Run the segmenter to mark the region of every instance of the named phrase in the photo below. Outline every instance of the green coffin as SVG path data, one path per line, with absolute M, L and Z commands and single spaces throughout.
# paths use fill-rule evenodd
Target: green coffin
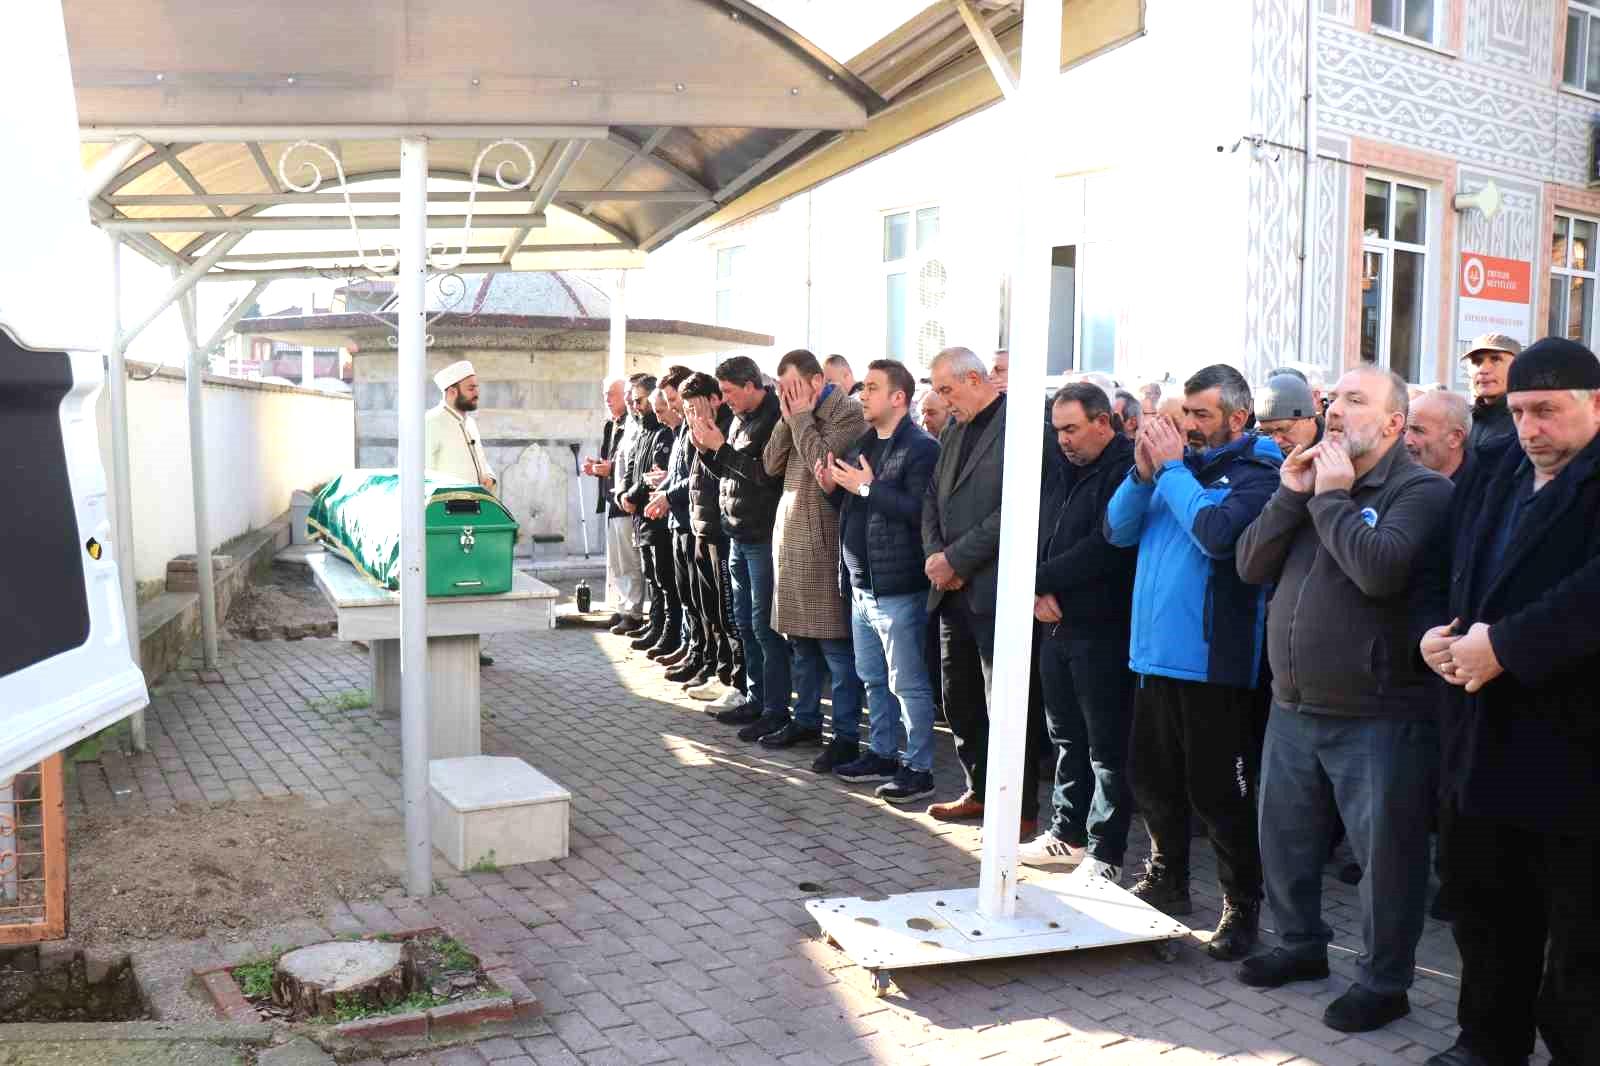
M 480 487 L 427 478 L 425 511 L 427 586 L 428 597 L 505 593 L 511 589 L 517 524 L 500 501 Z M 308 534 L 350 562 L 358 571 L 377 584 L 397 592 L 400 578 L 400 493 L 398 472 L 393 469 L 356 469 L 334 478 L 318 493 L 307 518 Z

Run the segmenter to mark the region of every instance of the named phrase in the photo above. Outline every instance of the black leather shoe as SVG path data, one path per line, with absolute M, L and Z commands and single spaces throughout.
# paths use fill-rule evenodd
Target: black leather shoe
M 790 721 L 780 729 L 760 736 L 760 742 L 763 747 L 775 749 L 785 749 L 802 744 L 821 743 L 821 732 L 819 728 L 806 726 Z
M 1324 979 L 1330 975 L 1326 955 L 1319 958 L 1308 958 L 1293 955 L 1281 947 L 1269 952 L 1245 959 L 1238 968 L 1238 979 L 1245 985 L 1260 988 L 1276 988 L 1291 982 Z
M 643 651 L 648 649 L 660 640 L 662 633 L 658 627 L 649 627 L 638 634 L 630 641 L 630 647 L 636 650 Z
M 785 728 L 789 724 L 790 719 L 787 713 L 766 713 L 752 723 L 740 729 L 737 734 L 740 741 L 754 742 L 771 733 L 775 733 Z
M 718 711 L 712 716 L 718 721 L 724 724 L 745 726 L 760 721 L 763 716 L 763 710 L 759 705 L 752 702 L 745 702 L 736 707 Z
M 681 683 L 698 676 L 703 669 L 703 664 L 700 660 L 691 658 L 670 667 L 667 671 L 665 677 L 670 682 Z
M 1513 1059 L 1494 1060 L 1458 1043 L 1452 1047 L 1431 1057 L 1425 1061 L 1424 1066 L 1526 1066 L 1527 1059 L 1524 1055 Z
M 479 663 L 480 667 L 486 667 L 494 665 L 495 659 L 486 653 L 480 652 L 479 655 Z
M 1259 934 L 1259 922 L 1260 900 L 1237 900 L 1224 896 L 1221 920 L 1206 948 L 1210 957 L 1225 961 L 1231 961 L 1245 958 L 1256 948 Z
M 620 624 L 623 620 L 623 616 L 617 612 L 613 612 L 604 624 L 607 629 L 614 627 Z
M 835 738 L 828 745 L 813 761 L 811 767 L 812 771 L 820 774 L 832 772 L 836 768 L 847 764 L 860 757 L 859 741 L 846 741 Z
M 642 617 L 625 616 L 609 628 L 609 632 L 614 635 L 624 636 L 636 630 L 646 622 Z
M 701 658 L 690 645 L 683 644 L 670 653 L 663 654 L 655 659 L 659 665 L 670 668 L 676 666 L 693 658 L 697 659 Z
M 1374 1031 L 1408 1014 L 1410 1010 L 1408 996 L 1404 993 L 1385 995 L 1373 992 L 1356 983 L 1343 995 L 1328 1005 L 1322 1020 L 1329 1027 L 1342 1032 L 1354 1033 Z
M 669 641 L 664 638 L 646 650 L 646 655 L 650 660 L 659 662 L 665 657 L 675 653 L 681 648 L 681 640 L 674 638 Z

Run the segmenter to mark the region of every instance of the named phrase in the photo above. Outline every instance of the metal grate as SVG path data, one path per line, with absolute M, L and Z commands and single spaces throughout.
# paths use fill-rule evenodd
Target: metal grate
M 62 755 L 51 756 L 34 768 L 0 780 L 0 944 L 32 942 L 63 938 L 66 933 L 66 842 Z

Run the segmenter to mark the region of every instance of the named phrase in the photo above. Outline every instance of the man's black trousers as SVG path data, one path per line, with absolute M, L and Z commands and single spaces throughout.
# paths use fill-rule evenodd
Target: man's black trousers
M 1237 900 L 1259 900 L 1262 896 L 1262 876 L 1257 831 L 1257 791 L 1263 747 L 1257 723 L 1262 691 L 1144 675 L 1137 678 L 1132 746 L 1129 757 L 1130 778 L 1136 803 L 1150 833 L 1152 861 L 1187 880 L 1190 854 L 1189 812 L 1191 807 L 1203 823 L 1216 851 L 1218 875 L 1225 895 Z
M 1533 1051 L 1536 1028 L 1552 1055 L 1552 1066 L 1587 1066 L 1600 1062 L 1600 839 L 1555 836 L 1456 813 L 1448 822 L 1449 875 L 1458 910 L 1453 930 L 1463 963 L 1458 1008 L 1462 1042 L 1493 1062 L 1521 1062 Z
M 972 612 L 968 607 L 964 593 L 945 594 L 937 610 L 941 659 L 943 711 L 955 737 L 956 754 L 966 774 L 969 788 L 980 801 L 984 799 L 989 737 L 989 705 L 994 657 L 995 615 Z M 1038 762 L 1045 742 L 1042 701 L 1039 695 L 1037 648 L 1030 673 L 1027 739 L 1023 768 L 1021 818 L 1032 821 L 1038 817 Z
M 694 537 L 691 531 L 681 530 L 672 533 L 673 549 L 674 576 L 683 614 L 683 634 L 692 655 L 703 655 L 707 647 L 705 623 L 695 593 L 696 577 L 694 555 Z

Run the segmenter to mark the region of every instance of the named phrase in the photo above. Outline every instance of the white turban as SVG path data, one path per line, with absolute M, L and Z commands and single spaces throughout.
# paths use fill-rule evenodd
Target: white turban
M 438 372 L 432 377 L 436 385 L 442 392 L 466 378 L 476 373 L 470 361 L 462 360 L 449 365 Z

